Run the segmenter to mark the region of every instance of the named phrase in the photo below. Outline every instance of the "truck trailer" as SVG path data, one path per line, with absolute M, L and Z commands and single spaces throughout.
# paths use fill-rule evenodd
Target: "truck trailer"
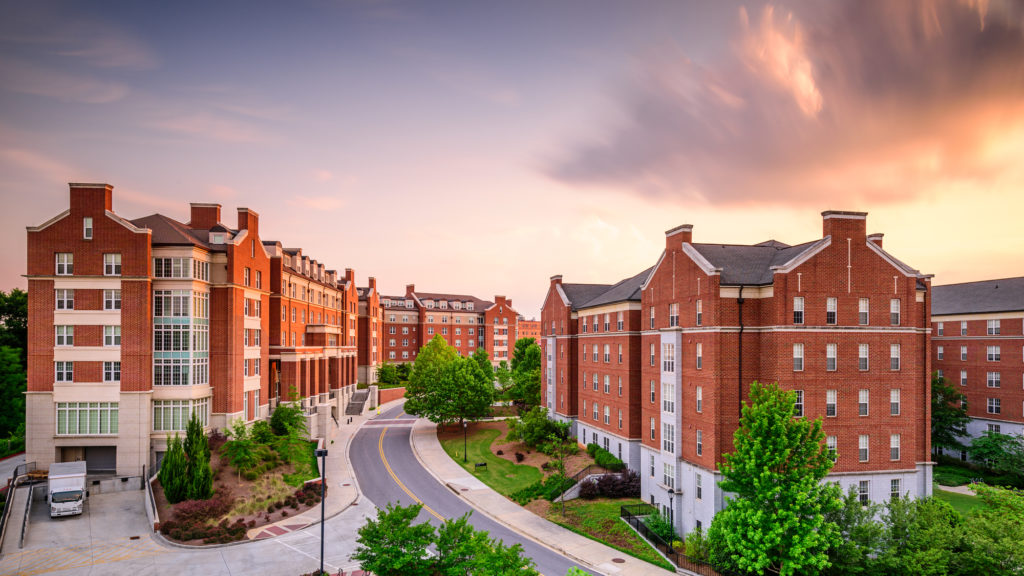
M 48 476 L 48 502 L 50 506 L 50 517 L 82 514 L 88 494 L 86 487 L 86 461 L 55 463 L 50 466 Z

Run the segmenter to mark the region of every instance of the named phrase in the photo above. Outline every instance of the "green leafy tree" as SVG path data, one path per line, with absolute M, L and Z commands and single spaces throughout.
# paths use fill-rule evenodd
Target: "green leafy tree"
M 494 373 L 494 369 L 491 364 L 489 356 L 487 352 L 484 348 L 480 347 L 475 350 L 471 356 L 472 358 L 480 369 L 482 375 L 486 376 L 488 382 L 493 382 Z M 435 336 L 435 338 L 439 338 L 439 336 Z
M 407 362 L 396 364 L 396 371 L 398 375 L 400 382 L 407 382 L 409 379 L 411 373 L 412 365 Z
M 398 385 L 400 382 L 397 367 L 393 364 L 385 362 L 378 367 L 378 381 L 387 385 Z
M 0 347 L 5 346 L 18 350 L 23 363 L 27 357 L 28 331 L 28 297 L 25 291 L 15 288 L 8 293 L 0 291 Z
M 494 393 L 489 365 L 486 373 L 480 367 L 475 354 L 473 358 L 463 358 L 438 335 L 422 349 L 415 362 L 406 393 L 406 412 L 425 417 L 440 425 L 467 420 L 476 420 L 489 415 Z
M 296 401 L 290 402 L 281 402 L 275 409 L 270 418 L 270 425 L 274 434 L 278 436 L 286 436 L 291 435 L 302 436 L 307 434 L 307 427 L 306 418 L 301 408 L 300 403 Z
M 520 366 L 527 357 L 527 350 L 532 346 L 537 345 L 535 338 L 520 338 L 515 342 L 511 364 L 511 370 L 514 371 L 521 369 Z M 539 358 L 538 356 L 536 366 L 524 366 L 528 370 L 540 367 Z
M 499 389 L 504 396 L 513 384 L 512 372 L 509 370 L 507 361 L 503 360 L 499 362 L 499 366 L 495 370 L 495 376 Z
M 187 470 L 187 460 L 182 441 L 177 434 L 172 438 L 168 440 L 168 449 L 163 459 L 158 476 L 166 498 L 172 504 L 185 500 L 188 495 Z
M 821 421 L 794 417 L 795 393 L 780 389 L 777 384 L 765 385 L 753 382 L 749 402 L 744 402 L 739 427 L 734 435 L 735 452 L 725 455 L 720 468 L 723 474 L 722 489 L 735 495 L 715 517 L 712 526 L 718 526 L 720 546 L 712 549 L 712 559 L 717 562 L 723 557 L 745 571 L 780 575 L 817 574 L 828 565 L 828 548 L 838 536 L 837 526 L 825 517 L 840 505 L 839 489 L 832 484 L 821 482 L 834 465 L 825 446 Z
M 507 397 L 522 411 L 527 411 L 541 404 L 541 350 L 532 337 L 517 340 L 512 361 L 512 384 L 506 392 Z
M 378 576 L 431 576 L 433 572 L 433 562 L 426 550 L 434 541 L 434 528 L 426 523 L 412 525 L 423 506 L 419 504 L 405 507 L 388 503 L 385 509 L 378 510 L 376 519 L 367 521 L 365 525 L 358 529 L 357 548 L 351 557 L 361 563 L 363 569 L 369 571 Z
M 973 460 L 982 462 L 993 471 L 1000 474 L 1010 474 L 1019 475 L 1024 474 L 1024 437 L 987 431 L 980 436 L 973 438 L 967 449 L 968 453 Z
M 990 576 L 1019 575 L 1024 571 L 1024 491 L 998 488 L 979 484 L 974 487 L 984 506 L 969 516 L 964 526 L 964 551 L 953 559 L 960 574 L 974 574 Z
M 187 458 L 186 479 L 186 495 L 188 499 L 199 500 L 209 499 L 213 493 L 213 476 L 210 464 L 210 452 L 208 439 L 196 414 L 193 414 L 188 424 L 183 446 Z
M 548 418 L 548 412 L 546 408 L 538 406 L 516 419 L 509 420 L 510 430 L 507 437 L 511 440 L 520 440 L 531 448 L 538 448 L 553 435 L 562 440 L 569 439 L 569 424 L 557 422 Z
M 932 377 L 931 405 L 932 416 L 931 423 L 931 442 L 933 447 L 960 450 L 965 447 L 959 438 L 967 435 L 966 426 L 970 419 L 967 414 L 966 397 L 946 379 L 938 376 L 937 371 Z
M 876 503 L 861 504 L 857 487 L 851 487 L 843 499 L 842 506 L 831 511 L 825 515 L 827 521 L 835 524 L 838 528 L 841 537 L 833 541 L 828 553 L 830 565 L 823 573 L 836 576 L 874 574 L 876 569 L 874 559 L 880 549 L 882 532 L 882 524 L 876 520 L 882 507 Z
M 7 437 L 17 432 L 25 424 L 25 394 L 27 381 L 25 368 L 19 350 L 3 345 L 0 349 L 0 437 Z
M 476 568 L 471 574 L 475 576 L 540 576 L 532 559 L 525 556 L 522 546 L 518 544 L 507 546 L 501 541 L 490 540 L 490 546 L 481 553 Z
M 239 418 L 234 421 L 232 425 L 227 431 L 228 440 L 222 445 L 221 452 L 236 470 L 240 479 L 242 472 L 252 469 L 259 463 L 259 456 L 257 450 L 257 445 L 243 419 Z
M 893 498 L 886 503 L 880 552 L 877 561 L 881 573 L 893 576 L 943 576 L 950 573 L 951 563 L 960 550 L 963 539 L 962 517 L 948 503 L 934 498 L 921 499 Z

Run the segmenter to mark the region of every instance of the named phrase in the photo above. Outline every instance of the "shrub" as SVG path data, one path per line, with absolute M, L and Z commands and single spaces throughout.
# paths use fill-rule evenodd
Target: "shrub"
M 186 499 L 188 491 L 187 461 L 182 441 L 176 434 L 168 443 L 168 450 L 162 462 L 158 476 L 164 491 L 165 496 L 170 503 L 174 504 Z
M 524 454 L 520 452 L 516 452 L 515 455 L 515 459 L 517 463 L 519 463 L 523 462 L 525 458 Z
M 274 434 L 278 436 L 283 436 L 292 435 L 301 436 L 307 434 L 306 418 L 298 402 L 281 402 L 274 411 L 270 420 L 270 426 Z
M 588 443 L 586 447 L 587 454 L 594 458 L 596 451 L 601 449 L 600 445 L 593 443 Z
M 549 436 L 554 435 L 561 439 L 567 439 L 570 428 L 568 424 L 557 422 L 548 418 L 547 410 L 543 407 L 536 407 L 520 417 L 509 421 L 509 432 L 507 436 L 509 440 L 520 440 L 529 447 L 536 448 L 548 441 Z
M 501 456 L 504 454 L 503 450 L 500 450 L 500 449 L 496 451 L 496 455 Z
M 708 562 L 710 554 L 708 541 L 703 532 L 702 528 L 698 527 L 685 537 L 685 555 L 694 560 L 704 562 Z
M 635 471 L 631 470 L 627 470 L 616 474 L 607 474 L 600 477 L 595 482 L 599 495 L 610 498 L 640 497 L 640 475 Z
M 620 471 L 625 469 L 625 464 L 621 460 L 611 453 L 603 448 L 598 447 L 592 455 L 594 458 L 597 465 L 611 471 Z M 589 444 L 588 446 L 588 453 L 589 451 Z
M 644 521 L 645 524 L 651 532 L 667 543 L 671 543 L 678 538 L 673 525 L 667 516 L 659 513 L 647 516 Z
M 581 482 L 580 486 L 579 497 L 586 500 L 590 500 L 600 496 L 600 491 L 597 482 L 590 480 Z
M 251 435 L 254 441 L 260 444 L 268 445 L 274 441 L 274 433 L 269 422 L 263 420 L 259 420 L 254 422 L 251 428 Z

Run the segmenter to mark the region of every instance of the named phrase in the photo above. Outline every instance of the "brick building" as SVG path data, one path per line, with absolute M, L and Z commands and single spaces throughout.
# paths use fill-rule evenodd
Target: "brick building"
M 383 350 L 383 361 L 395 363 L 413 362 L 419 349 L 436 335 L 440 335 L 463 356 L 469 356 L 478 348 L 484 348 L 495 366 L 502 360 L 509 361 L 514 347 L 518 316 L 510 300 L 502 296 L 496 296 L 494 302 L 486 301 L 471 295 L 417 292 L 414 285 L 409 284 L 404 296 L 380 296 L 384 319 Z
M 359 338 L 358 349 L 359 381 L 372 384 L 378 381 L 377 369 L 383 361 L 383 348 L 381 344 L 381 340 L 384 324 L 384 310 L 381 304 L 381 299 L 374 277 L 369 277 L 368 286 L 358 289 L 359 307 L 358 330 Z
M 934 368 L 952 384 L 960 386 L 960 391 L 967 396 L 967 409 L 972 421 L 966 426 L 970 437 L 976 437 L 989 430 L 1006 434 L 1024 434 L 1024 277 L 937 286 L 933 287 L 932 324 L 932 353 Z
M 85 460 L 91 471 L 136 475 L 153 466 L 166 448 L 166 437 L 183 431 L 192 413 L 207 427 L 225 427 L 231 420 L 265 418 L 282 389 L 271 377 L 270 363 L 313 399 L 308 404 L 323 403 L 329 391 L 354 382 L 354 360 L 348 374 L 338 360 L 355 354 L 355 323 L 343 334 L 345 297 L 355 303 L 352 279 L 334 284 L 334 275 L 259 238 L 259 215 L 246 208 L 239 208 L 234 229 L 221 221 L 221 205 L 193 203 L 188 224 L 157 214 L 129 221 L 113 211 L 113 188 L 105 184 L 70 184 L 70 208 L 41 225 L 28 228 L 29 329 L 26 458 L 44 467 L 52 462 Z M 305 309 L 306 322 L 286 320 L 279 314 L 294 307 Z M 283 291 L 283 284 L 305 287 L 306 301 Z M 294 359 L 305 363 L 295 381 L 287 376 Z M 280 339 L 293 332 L 306 339 L 284 347 Z
M 866 213 L 828 211 L 823 214 L 823 238 L 794 246 L 772 241 L 750 246 L 692 243 L 692 226 L 684 225 L 666 232 L 666 248 L 654 267 L 641 278 L 639 317 L 639 370 L 641 447 L 638 451 L 643 497 L 674 516 L 678 529 L 687 532 L 699 525 L 708 526 L 714 514 L 724 506 L 717 463 L 732 449 L 732 436 L 738 424 L 741 404 L 752 381 L 775 382 L 798 393 L 798 408 L 805 417 L 822 417 L 828 445 L 836 450 L 837 461 L 831 477 L 845 488 L 855 486 L 866 500 L 884 501 L 897 492 L 920 497 L 931 493 L 929 450 L 930 368 L 929 337 L 930 277 L 912 269 L 882 250 L 882 235 L 866 235 Z M 557 395 L 556 418 L 576 418 L 576 431 L 594 420 L 592 403 L 584 414 L 582 400 L 593 402 L 592 347 L 583 337 L 583 325 L 604 327 L 604 310 L 591 313 L 595 297 L 609 288 L 597 285 L 563 285 L 556 276 L 542 315 L 547 357 L 544 389 Z M 571 346 L 553 351 L 575 337 L 580 346 L 573 358 Z M 588 373 L 589 382 L 572 383 L 572 372 Z M 598 346 L 599 365 L 603 360 L 604 342 Z M 604 423 L 603 406 L 599 408 L 599 423 Z M 604 375 L 598 370 L 601 391 Z
M 514 341 L 525 338 L 534 338 L 539 344 L 541 335 L 540 328 L 540 321 L 535 319 L 526 319 L 521 316 L 517 320 L 517 334 Z

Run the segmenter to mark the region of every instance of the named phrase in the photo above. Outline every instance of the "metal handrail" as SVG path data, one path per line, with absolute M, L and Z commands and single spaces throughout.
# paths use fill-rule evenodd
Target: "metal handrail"
M 19 542 L 19 549 L 24 547 L 24 543 L 25 535 L 29 521 L 29 519 L 34 493 L 35 484 L 30 484 L 28 488 L 29 491 L 25 509 Z
M 740 576 L 734 572 L 705 561 L 692 558 L 677 550 L 670 544 L 651 531 L 643 520 L 644 517 L 658 514 L 657 508 L 649 504 L 637 504 L 620 507 L 620 518 L 629 524 L 640 536 L 646 540 L 659 552 L 679 568 L 704 576 Z

